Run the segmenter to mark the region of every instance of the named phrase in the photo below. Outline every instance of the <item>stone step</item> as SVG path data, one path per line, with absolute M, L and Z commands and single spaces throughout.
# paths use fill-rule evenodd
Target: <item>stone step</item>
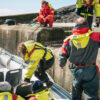
M 65 32 L 65 36 L 68 36 L 72 34 L 72 33 L 71 29 L 70 31 L 63 31 Z
M 72 30 L 75 25 L 75 23 L 54 23 L 54 26 L 52 27 L 59 27 L 63 29 L 65 33 L 65 36 L 68 36 L 72 34 Z

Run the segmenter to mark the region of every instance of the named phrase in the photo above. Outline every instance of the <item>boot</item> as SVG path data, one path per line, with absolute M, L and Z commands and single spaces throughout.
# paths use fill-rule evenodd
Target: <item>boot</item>
M 49 81 L 47 83 L 46 81 L 47 88 L 50 88 L 53 84 L 53 82 Z
M 47 27 L 47 24 L 44 24 L 43 27 Z

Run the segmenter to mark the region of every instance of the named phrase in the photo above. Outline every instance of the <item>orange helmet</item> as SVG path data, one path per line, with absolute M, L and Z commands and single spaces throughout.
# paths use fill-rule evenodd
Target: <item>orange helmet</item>
M 48 4 L 49 3 L 44 0 L 42 0 L 41 4 L 45 4 L 44 3 Z

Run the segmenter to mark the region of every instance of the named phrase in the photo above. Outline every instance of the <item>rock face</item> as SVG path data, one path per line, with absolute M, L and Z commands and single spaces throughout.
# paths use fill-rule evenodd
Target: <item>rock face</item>
M 61 44 L 64 38 L 65 38 L 65 34 L 63 30 L 64 29 L 58 28 L 45 28 L 37 26 L 31 27 L 26 26 L 28 25 L 20 25 L 16 26 L 0 26 L 0 47 L 2 47 L 7 50 L 11 52 L 12 53 L 16 54 L 17 53 L 16 49 L 17 51 L 17 45 L 21 42 L 29 40 L 33 40 L 38 42 L 42 42 L 44 45 L 54 43 L 54 42 L 58 43 L 60 42 Z
M 21 23 L 25 24 L 26 23 L 30 23 L 30 21 L 34 18 L 38 16 L 38 13 L 33 13 L 29 14 L 26 14 L 18 15 L 4 16 L 0 16 L 0 24 L 4 24 L 4 23 L 6 19 L 11 19 L 16 20 L 16 24 Z
M 17 49 L 18 42 L 19 44 L 20 42 L 32 39 L 35 41 L 39 41 L 38 42 L 42 41 L 44 44 L 48 42 L 49 45 L 52 42 L 58 42 L 63 40 L 65 36 L 64 31 L 60 28 L 41 28 L 37 29 L 36 27 L 27 27 L 27 25 L 20 25 L 18 26 L 0 26 L 0 47 L 2 47 L 10 52 L 14 54 L 17 54 L 18 56 Z M 48 71 L 53 78 L 56 83 L 57 81 L 57 83 L 68 91 L 71 92 L 72 90 L 72 84 L 73 78 L 71 73 L 68 67 L 69 61 L 66 65 L 64 70 L 62 70 L 59 66 L 59 55 L 60 47 L 50 47 L 52 50 L 55 57 L 55 61 L 53 67 Z M 98 66 L 100 66 L 100 50 L 99 50 L 97 62 Z M 96 29 L 92 29 L 99 32 L 100 32 L 100 29 L 96 28 L 98 29 L 94 28 Z M 71 28 L 66 28 L 67 32 L 69 29 L 69 31 L 73 28 L 69 27 Z M 100 88 L 99 90 L 99 97 L 100 95 Z M 64 29 L 65 31 L 65 26 Z M 34 31 L 35 29 L 35 33 Z
M 74 22 L 78 16 L 76 15 L 75 10 L 75 5 L 73 5 L 71 6 L 63 7 L 55 10 L 55 22 Z M 34 18 L 38 16 L 38 13 L 34 13 L 30 14 L 25 14 L 21 15 L 9 16 L 4 16 L 0 17 L 0 24 L 3 24 L 6 19 L 15 19 L 17 23 L 30 23 L 30 21 Z
M 75 12 L 75 5 L 73 5 L 71 6 L 65 7 L 57 9 L 55 12 L 55 21 L 58 22 L 66 22 L 64 23 L 71 22 L 75 22 L 75 21 L 77 18 L 78 17 Z M 74 16 L 74 17 L 73 18 L 73 16 Z

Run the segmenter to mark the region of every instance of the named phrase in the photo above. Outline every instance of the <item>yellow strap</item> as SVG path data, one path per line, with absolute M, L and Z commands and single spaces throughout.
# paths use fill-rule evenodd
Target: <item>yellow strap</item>
M 93 16 L 93 14 L 91 14 L 87 13 L 88 16 Z M 85 13 L 81 13 L 81 15 L 85 16 L 86 14 Z

